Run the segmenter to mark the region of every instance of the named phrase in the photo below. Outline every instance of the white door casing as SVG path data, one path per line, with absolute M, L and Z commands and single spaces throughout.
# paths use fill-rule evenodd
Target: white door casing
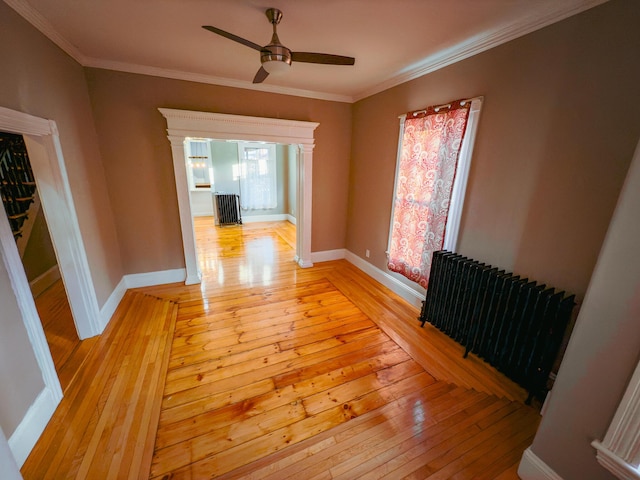
M 184 142 L 187 137 L 206 138 L 222 140 L 262 141 L 266 142 L 297 145 L 299 149 L 298 164 L 297 195 L 298 215 L 296 221 L 298 231 L 295 260 L 302 267 L 313 267 L 311 259 L 311 204 L 314 131 L 319 124 L 314 122 L 299 121 L 182 110 L 159 108 L 167 123 L 168 137 L 171 145 L 186 269 L 186 284 L 200 283 L 201 275 L 198 268 L 193 221 L 189 199 Z
M 71 193 L 59 139 L 56 122 L 5 108 L 0 106 L 0 131 L 23 135 L 53 245 L 79 338 L 84 339 L 101 333 L 100 313 Z M 6 215 L 2 214 L 0 218 L 0 256 L 6 268 L 37 363 L 41 371 L 45 387 L 9 440 L 9 445 L 19 466 L 23 463 L 62 398 L 63 394 L 50 351 L 18 250 Z

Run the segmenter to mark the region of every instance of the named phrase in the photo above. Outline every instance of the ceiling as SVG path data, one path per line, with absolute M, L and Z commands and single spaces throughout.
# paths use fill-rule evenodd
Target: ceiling
M 95 67 L 346 102 L 352 102 L 425 74 L 603 3 L 608 0 L 234 0 L 4 0 L 14 9 L 84 66 Z M 202 29 L 201 25 L 212 25 L 261 45 L 266 45 L 271 40 L 271 27 L 265 14 L 268 7 L 280 8 L 284 14 L 278 29 L 280 41 L 293 51 L 309 51 L 356 57 L 355 66 L 320 65 L 294 62 L 288 72 L 279 76 L 270 75 L 263 84 L 253 85 L 252 80 L 260 65 L 258 51 Z

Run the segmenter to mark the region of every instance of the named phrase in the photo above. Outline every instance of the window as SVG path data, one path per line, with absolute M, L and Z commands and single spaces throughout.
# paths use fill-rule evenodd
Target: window
M 399 273 L 426 288 L 428 283 L 432 252 L 443 248 L 455 251 L 472 151 L 483 97 L 473 99 L 456 101 L 446 105 L 430 107 L 424 110 L 410 113 L 400 117 L 400 132 L 393 205 L 389 237 L 388 260 L 389 270 Z
M 240 202 L 242 210 L 253 210 L 276 209 L 277 203 L 276 151 L 275 144 L 253 143 L 240 142 L 238 150 L 239 156 L 239 168 L 238 172 L 240 184 Z
M 186 143 L 187 159 L 189 190 L 207 189 L 211 189 L 214 182 L 211 156 L 210 151 L 209 140 L 204 140 L 188 139 Z

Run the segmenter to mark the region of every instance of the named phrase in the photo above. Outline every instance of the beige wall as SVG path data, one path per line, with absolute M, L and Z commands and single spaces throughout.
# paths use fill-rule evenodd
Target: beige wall
M 640 210 L 640 142 L 600 255 L 550 400 L 532 447 L 533 452 L 565 479 L 604 480 L 614 478 L 596 463 L 592 439 L 602 440 L 638 362 L 640 349 L 640 264 L 636 251 L 640 241 L 640 223 L 638 217 Z
M 170 148 L 166 133 L 166 121 L 158 111 L 159 107 L 317 122 L 321 125 L 315 131 L 314 165 L 313 169 L 312 252 L 341 248 L 345 243 L 351 127 L 350 104 L 302 98 L 97 69 L 87 69 L 87 77 L 117 228 L 126 273 L 150 272 L 184 267 L 175 185 Z
M 27 333 L 9 278 L 4 262 L 0 261 L 0 303 L 1 307 L 0 322 L 0 386 L 0 427 L 7 436 L 11 436 L 33 402 L 44 387 L 44 381 L 28 338 Z
M 56 121 L 69 180 L 99 305 L 103 305 L 122 277 L 119 247 L 113 224 L 113 219 L 92 117 L 87 88 L 82 67 L 50 42 L 4 3 L 0 1 L 0 28 L 4 38 L 12 40 L 0 42 L 0 56 L 4 73 L 0 77 L 0 106 L 9 108 Z
M 164 120 L 156 108 L 165 107 L 319 122 L 314 153 L 312 252 L 346 247 L 362 257 L 366 248 L 372 251 L 371 263 L 384 269 L 397 143 L 398 114 L 455 98 L 484 95 L 485 100 L 472 167 L 461 236 L 460 252 L 582 295 L 588 283 L 640 131 L 639 98 L 640 4 L 633 0 L 612 0 L 608 4 L 352 105 L 95 69 L 83 69 L 0 1 L 0 31 L 12 42 L 0 42 L 0 59 L 7 74 L 0 76 L 0 105 L 56 120 L 99 304 L 104 303 L 124 273 L 138 273 L 184 267 L 171 157 Z M 0 359 L 0 380 L 5 387 L 0 394 L 0 427 L 9 436 L 43 384 L 26 336 L 5 270 L 0 264 L 0 298 L 3 308 Z M 587 340 L 571 347 L 594 365 L 598 360 L 597 330 L 588 329 Z M 535 451 L 561 472 L 568 473 L 572 466 L 536 440 Z M 597 434 L 611 413 L 604 408 L 592 425 Z M 612 319 L 611 330 L 625 334 L 624 319 Z M 593 384 L 583 377 L 576 392 L 593 391 Z M 617 367 L 622 374 L 631 367 L 628 357 Z M 578 369 L 563 375 L 571 385 Z M 615 350 L 617 339 L 614 334 L 606 348 Z M 618 375 L 613 382 L 617 393 L 623 383 Z M 607 395 L 601 397 L 608 407 L 615 402 Z M 575 459 L 586 451 L 582 443 Z M 568 408 L 559 402 L 556 413 Z M 544 434 L 553 435 L 553 424 Z
M 351 177 L 347 248 L 363 258 L 365 249 L 371 249 L 371 263 L 384 270 L 398 138 L 398 116 L 408 111 L 460 98 L 481 95 L 485 96 L 468 185 L 459 246 L 461 253 L 583 296 L 588 283 L 640 131 L 640 116 L 636 113 L 640 100 L 639 28 L 640 5 L 637 1 L 614 1 L 354 104 Z
M 104 303 L 121 278 L 120 256 L 101 164 L 86 86 L 82 68 L 14 12 L 4 2 L 0 2 L 0 31 L 3 39 L 0 43 L 0 57 L 3 73 L 0 77 L 0 106 L 55 120 L 59 129 L 61 145 L 66 165 L 99 304 Z M 0 425 L 7 436 L 11 435 L 43 386 L 42 374 L 36 363 L 4 264 L 0 264 L 0 305 L 2 305 L 0 345 Z

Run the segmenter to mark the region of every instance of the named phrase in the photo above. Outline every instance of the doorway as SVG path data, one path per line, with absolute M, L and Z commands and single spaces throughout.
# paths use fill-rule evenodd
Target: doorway
M 311 220 L 312 178 L 314 132 L 319 123 L 311 122 L 254 117 L 160 108 L 159 110 L 166 119 L 168 128 L 168 137 L 171 145 L 186 268 L 186 284 L 200 283 L 201 277 L 197 260 L 193 220 L 190 203 L 184 146 L 187 137 L 213 138 L 223 140 L 257 141 L 296 145 L 299 150 L 296 173 L 296 182 L 297 228 L 295 261 L 303 268 L 314 266 L 311 260 Z
M 92 280 L 67 177 L 65 164 L 55 121 L 49 120 L 6 108 L 0 106 L 0 130 L 23 136 L 40 193 L 40 199 L 59 261 L 60 273 L 63 278 L 78 335 L 82 339 L 100 334 L 107 322 L 100 320 L 100 313 Z M 9 223 L 5 215 L 0 215 L 0 255 L 8 274 L 22 318 L 39 367 L 43 376 L 45 387 L 10 440 L 11 449 L 16 459 L 22 461 L 26 458 L 42 430 L 51 417 L 63 394 L 55 368 Z
M 45 217 L 41 208 L 38 191 L 24 140 L 21 135 L 0 132 L 0 173 L 3 208 L 10 226 L 41 322 L 49 348 L 63 391 L 69 384 L 84 359 L 77 356 L 79 352 L 86 352 L 86 348 L 80 349 L 81 342 L 75 326 L 66 291 L 60 276 L 58 261 Z
M 185 155 L 191 212 L 193 217 L 215 217 L 215 224 L 220 225 L 217 209 L 226 206 L 216 202 L 216 195 L 230 195 L 238 197 L 239 210 L 238 215 L 231 215 L 234 221 L 222 223 L 244 223 L 278 221 L 287 220 L 295 226 L 296 222 L 297 146 L 259 142 L 246 142 L 186 137 L 185 143 Z

